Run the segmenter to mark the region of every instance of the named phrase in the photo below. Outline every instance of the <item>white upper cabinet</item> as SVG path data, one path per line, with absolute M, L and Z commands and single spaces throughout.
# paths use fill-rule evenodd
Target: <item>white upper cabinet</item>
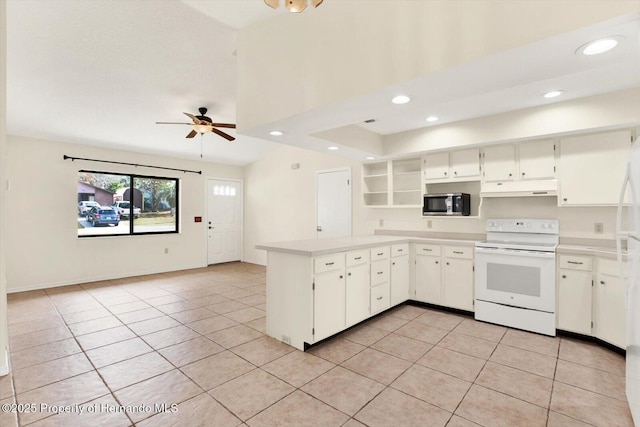
M 523 180 L 536 179 L 552 179 L 555 175 L 555 161 L 554 157 L 555 151 L 555 144 L 553 140 L 540 141 L 525 143 L 519 145 L 519 178 Z
M 540 141 L 529 142 L 516 145 L 512 144 L 493 146 L 484 149 L 484 165 L 483 182 L 500 182 L 522 180 L 532 180 L 553 179 L 555 175 L 555 145 L 553 140 L 544 140 Z
M 454 181 L 458 180 L 465 181 L 479 179 L 480 175 L 479 149 L 469 149 L 449 152 L 431 154 L 423 156 L 424 175 L 425 181 Z
M 447 152 L 432 154 L 423 156 L 424 176 L 426 180 L 434 180 L 449 179 L 449 153 Z
M 516 176 L 515 145 L 501 145 L 484 148 L 484 182 L 503 181 L 509 181 L 514 179 Z
M 471 149 L 465 150 L 451 152 L 451 164 L 450 166 L 452 178 L 464 178 L 479 177 L 480 173 L 479 149 Z
M 559 173 L 560 190 L 559 205 L 617 205 L 619 194 L 624 178 L 628 153 L 631 146 L 631 132 L 627 130 L 563 138 L 560 140 Z

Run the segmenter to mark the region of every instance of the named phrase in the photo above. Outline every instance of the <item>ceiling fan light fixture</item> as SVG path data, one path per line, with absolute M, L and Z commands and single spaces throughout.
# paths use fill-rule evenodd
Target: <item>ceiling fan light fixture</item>
M 426 118 L 426 121 L 429 122 L 434 122 L 439 120 L 440 119 L 436 116 L 430 116 Z
M 299 13 L 306 9 L 309 4 L 313 5 L 314 7 L 318 7 L 324 0 L 284 0 L 284 4 L 288 11 L 294 13 Z M 279 6 L 280 0 L 264 0 L 265 4 L 269 6 L 274 9 L 277 9 Z
M 284 134 L 284 132 L 278 130 L 274 130 L 270 132 L 270 135 L 275 136 L 280 136 Z
M 557 97 L 563 94 L 564 92 L 564 90 L 555 90 L 544 93 L 542 96 L 548 99 Z
M 208 133 L 212 131 L 212 127 L 210 125 L 194 124 L 192 126 L 195 131 L 201 134 Z

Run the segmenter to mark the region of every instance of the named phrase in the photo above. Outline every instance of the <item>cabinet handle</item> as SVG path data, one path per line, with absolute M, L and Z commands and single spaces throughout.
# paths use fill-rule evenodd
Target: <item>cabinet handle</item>
M 446 265 L 450 265 L 449 262 L 446 262 Z
M 522 172 L 522 176 L 525 176 L 525 172 Z
M 433 250 L 431 249 L 423 248 L 423 251 L 426 251 L 431 252 Z
M 605 282 L 601 280 L 600 283 L 600 284 L 605 285 Z
M 569 261 L 567 261 L 567 263 L 572 264 L 579 265 L 583 265 L 583 262 Z
M 435 261 L 435 264 L 439 264 L 439 262 L 437 261 Z
M 447 174 L 447 172 L 444 172 L 445 177 Z
M 382 299 L 384 297 L 381 296 L 377 298 L 378 301 Z
M 457 171 L 454 171 L 454 175 L 457 175 Z
M 454 254 L 463 254 L 463 252 L 461 251 L 453 251 Z
M 377 253 L 378 256 L 380 256 L 384 255 L 384 253 Z
M 568 199 L 567 198 L 563 198 L 563 201 L 566 202 L 567 202 Z
M 331 262 L 329 263 L 325 263 L 326 266 L 334 265 L 335 262 Z
M 376 273 L 379 275 L 383 274 L 383 271 L 380 271 Z
M 396 265 L 396 263 L 394 262 L 392 262 L 392 265 Z
M 508 176 L 511 177 L 512 177 L 512 173 L 509 173 Z
M 562 275 L 562 278 L 565 279 L 566 277 L 566 275 Z
M 342 279 L 343 277 L 343 275 L 340 275 L 339 278 Z
M 403 252 L 403 249 L 397 249 L 397 252 Z
M 359 257 L 354 258 L 354 260 L 359 260 L 363 258 L 361 256 Z
M 351 276 L 353 274 L 350 272 L 349 271 L 348 276 Z

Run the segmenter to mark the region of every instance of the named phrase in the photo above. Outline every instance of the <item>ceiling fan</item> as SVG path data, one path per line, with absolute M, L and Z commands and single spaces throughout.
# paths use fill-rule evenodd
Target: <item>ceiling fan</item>
M 212 132 L 230 141 L 236 140 L 233 136 L 232 136 L 215 128 L 236 128 L 236 124 L 222 123 L 213 123 L 212 119 L 206 116 L 207 108 L 200 106 L 199 111 L 200 115 L 195 115 L 184 112 L 185 115 L 192 119 L 193 123 L 169 122 L 156 122 L 156 124 L 174 124 L 189 125 L 193 128 L 186 138 L 192 138 L 199 133 L 202 134 Z

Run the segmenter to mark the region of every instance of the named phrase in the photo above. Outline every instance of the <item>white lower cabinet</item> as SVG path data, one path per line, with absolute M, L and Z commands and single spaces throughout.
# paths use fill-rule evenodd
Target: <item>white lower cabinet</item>
M 473 251 L 473 247 L 427 245 L 416 244 L 415 249 L 416 256 L 415 263 L 415 294 L 416 300 L 420 301 L 469 311 L 473 311 L 474 307 L 473 290 Z
M 624 282 L 621 278 L 618 264 L 616 259 L 578 255 L 560 254 L 558 258 L 557 303 L 557 329 L 593 336 L 621 348 L 626 348 L 626 328 L 625 287 Z
M 624 282 L 620 277 L 618 265 L 615 260 L 599 258 L 597 261 L 597 271 L 595 284 L 596 292 L 596 299 L 595 322 L 596 336 L 602 340 L 622 348 L 626 348 L 626 323 L 625 286 Z
M 435 304 L 442 305 L 441 278 L 441 269 L 440 246 L 416 244 L 415 247 L 415 299 L 419 301 Z
M 323 339 L 343 330 L 346 326 L 345 319 L 345 286 L 346 282 L 344 270 L 334 270 L 327 272 L 315 275 L 314 280 L 314 331 L 313 333 L 315 341 Z
M 393 245 L 392 248 L 391 269 L 390 276 L 391 294 L 390 298 L 392 306 L 399 304 L 409 299 L 410 279 L 409 244 L 403 244 L 401 245 Z
M 346 269 L 346 326 L 349 327 L 369 317 L 370 313 L 370 267 L 368 262 L 362 264 L 351 266 Z
M 557 328 L 568 331 L 588 335 L 592 335 L 593 280 L 592 258 L 587 256 L 567 255 L 559 255 L 558 260 L 557 297 Z
M 390 274 L 390 247 L 371 248 L 370 255 L 372 260 L 371 265 L 371 278 L 370 283 L 371 287 L 370 300 L 371 314 L 375 314 L 390 307 L 391 303 Z

